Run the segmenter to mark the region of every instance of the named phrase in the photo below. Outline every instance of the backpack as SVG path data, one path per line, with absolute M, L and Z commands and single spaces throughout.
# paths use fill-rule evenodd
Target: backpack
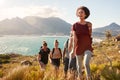
M 62 53 L 60 48 L 58 48 L 60 52 L 62 58 Z M 52 52 L 52 56 L 53 55 L 55 48 L 53 48 Z

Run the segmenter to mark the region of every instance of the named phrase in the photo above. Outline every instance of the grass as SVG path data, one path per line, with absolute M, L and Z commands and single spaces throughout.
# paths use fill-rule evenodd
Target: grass
M 28 60 L 33 61 L 33 59 L 37 58 L 34 56 L 20 56 L 22 55 L 16 56 L 14 54 L 14 57 L 9 55 L 0 55 L 1 62 L 2 61 L 7 60 L 10 62 L 5 64 L 6 63 L 2 62 L 2 67 L 0 69 L 0 78 L 2 78 L 4 80 L 64 80 L 63 64 L 61 64 L 60 68 L 57 74 L 55 74 L 54 69 L 54 68 L 51 64 L 51 63 L 48 64 L 45 71 L 42 71 L 39 66 L 39 63 L 36 61 L 34 61 L 32 66 L 22 66 L 21 67 L 20 62 L 24 60 Z M 111 41 L 108 43 L 107 41 L 103 41 L 103 42 L 95 44 L 93 47 L 94 47 L 94 54 L 95 56 L 91 58 L 91 63 L 90 68 L 91 66 L 91 71 L 92 79 L 95 80 L 119 80 L 120 78 L 120 53 L 117 52 L 120 50 L 120 49 L 115 47 L 119 44 L 120 44 L 120 42 L 117 42 Z M 110 66 L 110 62 L 109 61 L 106 57 L 106 56 L 109 57 L 112 63 L 112 66 Z M 69 74 L 68 77 L 69 77 L 73 76 Z M 71 79 L 68 80 L 72 80 L 72 77 Z M 56 75 L 58 76 L 55 76 Z
M 46 71 L 41 71 L 39 66 L 29 66 L 31 67 L 27 66 L 18 66 L 18 67 L 13 69 L 4 79 L 7 80 L 61 80 L 61 74 L 62 76 L 61 71 L 59 75 L 58 73 L 58 77 L 55 77 L 55 76 L 54 72 L 50 71 L 48 67 L 47 67 Z M 51 65 L 50 69 L 52 67 Z
M 1 64 L 5 63 L 3 64 L 8 63 L 10 62 L 9 59 L 10 61 L 10 56 L 5 54 L 0 54 L 0 64 Z
M 111 68 L 109 68 L 108 66 L 104 68 L 101 72 L 101 79 L 104 80 L 119 80 L 120 78 L 120 72 L 118 68 L 113 68 L 115 67 Z
M 4 71 L 0 70 L 0 78 L 4 77 L 3 76 L 3 72 Z
M 8 74 L 4 79 L 7 80 L 64 80 L 63 69 L 63 67 L 60 67 L 60 69 L 58 73 L 56 74 L 59 76 L 55 76 L 55 74 L 53 70 L 54 69 L 52 65 L 51 64 L 47 64 L 49 65 L 47 66 L 46 71 L 44 71 L 40 70 L 40 69 L 39 65 L 29 66 L 20 66 L 20 65 L 17 67 L 11 70 Z M 118 67 L 115 66 L 114 65 L 112 70 L 109 66 L 105 65 L 107 64 L 102 64 L 98 66 L 95 64 L 91 64 L 91 68 L 92 78 L 94 80 L 119 80 L 120 78 L 120 71 Z M 69 77 L 71 76 L 70 74 Z

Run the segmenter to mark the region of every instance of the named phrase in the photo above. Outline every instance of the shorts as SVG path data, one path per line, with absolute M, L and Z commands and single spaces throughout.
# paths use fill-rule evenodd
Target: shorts
M 52 59 L 52 64 L 57 67 L 61 66 L 60 65 L 60 59 Z
M 48 62 L 48 61 L 39 60 L 39 63 L 41 63 L 41 62 L 46 65 Z

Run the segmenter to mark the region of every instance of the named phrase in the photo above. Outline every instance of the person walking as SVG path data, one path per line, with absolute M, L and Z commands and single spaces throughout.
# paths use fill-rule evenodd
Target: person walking
M 45 40 L 40 48 L 40 51 L 38 55 L 38 59 L 40 66 L 42 70 L 45 70 L 46 66 L 47 65 L 49 56 L 50 50 L 47 46 L 47 42 L 46 44 Z
M 58 40 L 55 40 L 54 43 L 54 47 L 50 54 L 50 56 L 52 63 L 54 67 L 54 70 L 57 78 L 59 68 L 60 66 L 60 59 L 62 58 L 62 54 L 61 50 L 58 46 L 59 44 Z
M 77 66 L 78 75 L 80 80 L 83 80 L 82 68 L 82 64 L 85 64 L 84 65 L 85 69 L 86 77 L 87 80 L 91 80 L 90 67 L 90 61 L 92 54 L 93 49 L 91 43 L 92 45 L 92 36 L 91 38 L 92 30 L 92 23 L 85 20 L 89 17 L 90 13 L 90 12 L 88 8 L 84 6 L 82 6 L 78 8 L 76 12 L 76 15 L 79 19 L 79 21 L 73 24 L 72 28 L 74 43 L 73 53 L 75 53 L 77 62 L 77 64 L 78 68 Z M 83 61 L 83 63 L 81 62 Z
M 72 50 L 73 46 L 73 37 L 72 32 L 70 32 L 70 36 L 67 40 L 64 45 L 63 56 L 64 70 L 64 77 L 67 78 L 68 69 L 70 72 L 71 73 L 75 74 L 76 70 L 76 59 L 75 55 L 72 55 L 70 54 Z

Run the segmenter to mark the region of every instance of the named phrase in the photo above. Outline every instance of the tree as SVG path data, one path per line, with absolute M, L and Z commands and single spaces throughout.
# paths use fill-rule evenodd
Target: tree
M 107 30 L 106 32 L 105 30 L 105 34 L 108 41 L 112 36 L 112 35 L 111 31 Z

